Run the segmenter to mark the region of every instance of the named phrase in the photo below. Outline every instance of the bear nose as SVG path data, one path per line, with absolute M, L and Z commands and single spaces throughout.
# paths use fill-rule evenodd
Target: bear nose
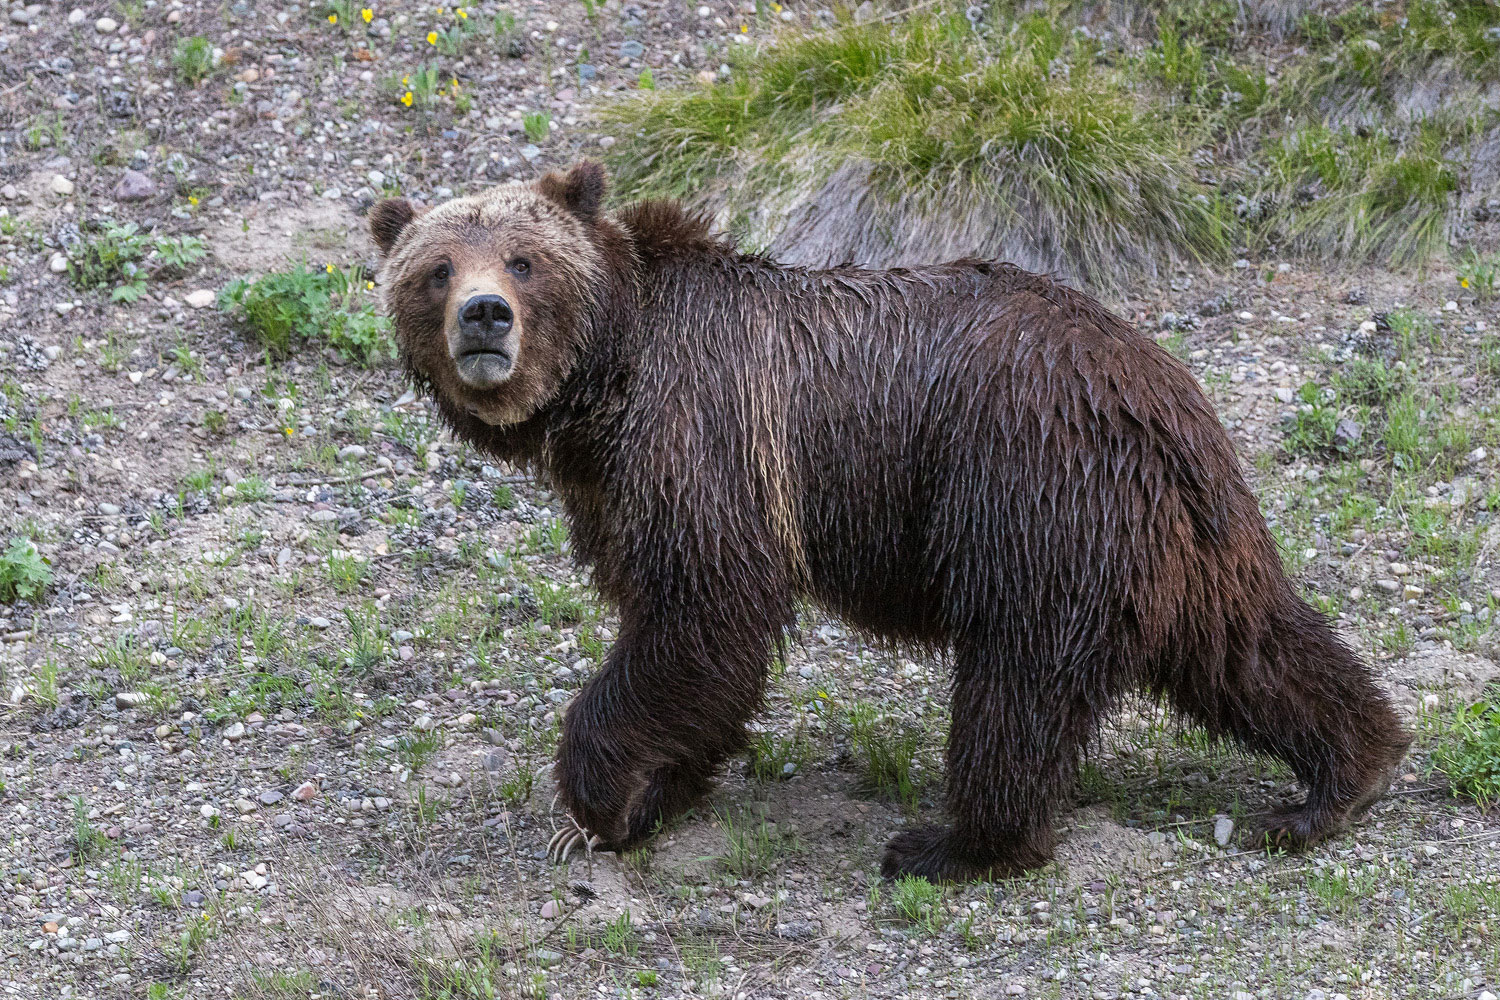
M 465 336 L 482 340 L 491 336 L 504 334 L 510 330 L 514 318 L 511 306 L 502 296 L 495 294 L 479 294 L 468 299 L 459 310 L 459 329 Z

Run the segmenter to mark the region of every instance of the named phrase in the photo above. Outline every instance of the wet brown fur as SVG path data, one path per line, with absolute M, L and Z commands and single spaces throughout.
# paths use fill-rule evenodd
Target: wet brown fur
M 1052 812 L 1065 797 L 1081 750 L 1121 695 L 1144 690 L 1216 735 L 1287 762 L 1309 790 L 1306 801 L 1280 816 L 1273 831 L 1295 846 L 1330 834 L 1381 794 L 1410 739 L 1366 667 L 1295 592 L 1213 409 L 1182 364 L 1085 295 L 1009 265 L 978 260 L 891 271 L 792 268 L 739 251 L 673 203 L 642 202 L 610 215 L 598 211 L 603 172 L 587 163 L 543 180 L 499 223 L 390 224 L 403 210 L 378 205 L 373 229 L 391 255 L 387 294 L 411 376 L 429 389 L 454 432 L 487 452 L 545 473 L 561 495 L 577 553 L 622 619 L 618 641 L 566 714 L 556 773 L 563 804 L 613 848 L 635 844 L 700 798 L 725 760 L 746 746 L 745 724 L 761 707 L 768 664 L 805 596 L 873 636 L 952 654 L 952 722 L 947 756 L 948 826 L 903 832 L 888 845 L 883 871 L 953 880 L 1015 873 L 1050 857 Z M 513 245 L 562 239 L 526 250 L 555 260 L 516 291 L 527 340 L 515 379 L 481 398 L 457 381 L 441 350 L 441 311 L 419 293 L 419 264 L 460 244 L 502 257 Z

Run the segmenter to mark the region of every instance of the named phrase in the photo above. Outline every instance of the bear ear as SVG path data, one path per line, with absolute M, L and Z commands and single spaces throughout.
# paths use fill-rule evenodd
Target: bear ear
M 417 211 L 406 198 L 387 198 L 378 203 L 370 210 L 368 222 L 371 235 L 383 256 L 388 256 L 392 248 L 403 230 L 417 215 Z
M 573 166 L 566 174 L 549 173 L 538 182 L 541 193 L 559 204 L 584 221 L 593 221 L 597 216 L 608 184 L 604 167 L 599 162 L 592 160 L 583 160 Z

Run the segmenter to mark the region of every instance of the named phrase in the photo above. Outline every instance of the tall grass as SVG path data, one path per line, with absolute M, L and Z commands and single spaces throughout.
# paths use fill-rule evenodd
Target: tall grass
M 1407 264 L 1426 260 L 1455 233 L 1461 208 L 1489 184 L 1479 149 L 1500 144 L 1500 111 L 1476 89 L 1500 78 L 1500 7 L 1491 0 L 1400 0 L 1383 6 L 1288 4 L 1274 26 L 1260 5 L 1232 0 L 1142 0 L 1104 4 L 1053 2 L 1044 16 L 1000 0 L 976 23 L 952 3 L 864 24 L 846 15 L 825 28 L 790 30 L 732 54 L 728 78 L 690 88 L 645 90 L 597 109 L 618 140 L 609 155 L 622 196 L 676 196 L 719 211 L 724 224 L 791 261 L 855 260 L 887 265 L 968 253 L 1002 256 L 1107 289 L 1176 260 L 1222 257 L 1230 248 Z
M 996 244 L 1019 243 L 1038 264 L 1106 284 L 1163 256 L 1198 257 L 1222 252 L 1226 240 L 1212 200 L 1200 184 L 1174 123 L 1144 107 L 1114 74 L 1096 70 L 1093 47 L 1040 15 L 976 28 L 962 15 L 925 11 L 899 24 L 845 22 L 830 30 L 790 36 L 739 57 L 728 80 L 692 90 L 644 92 L 631 101 L 604 106 L 601 114 L 623 132 L 612 157 L 617 179 L 629 194 L 731 197 L 745 222 L 780 192 L 836 189 L 840 171 L 858 164 L 859 182 L 875 188 L 887 209 L 942 216 L 956 206 L 988 220 L 980 232 Z M 859 232 L 854 239 L 874 243 L 871 232 Z

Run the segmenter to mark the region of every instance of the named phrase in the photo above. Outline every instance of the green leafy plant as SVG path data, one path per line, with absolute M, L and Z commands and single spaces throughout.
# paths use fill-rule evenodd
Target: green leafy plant
M 1482 254 L 1475 248 L 1470 247 L 1459 263 L 1457 269 L 1457 277 L 1460 287 L 1470 292 L 1481 302 L 1486 302 L 1493 298 L 1495 293 L 1497 273 L 1500 273 L 1500 254 L 1494 253 Z
M 1491 686 L 1479 700 L 1458 708 L 1440 731 L 1432 755 L 1433 766 L 1446 775 L 1455 795 L 1467 797 L 1487 808 L 1500 801 L 1500 688 Z
M 40 597 L 53 580 L 49 566 L 30 540 L 15 536 L 0 556 L 0 601 L 12 602 L 18 599 L 33 601 Z
M 219 295 L 220 308 L 240 318 L 263 346 L 275 354 L 286 357 L 301 342 L 325 341 L 344 357 L 369 365 L 395 355 L 388 321 L 377 312 L 361 268 L 346 271 L 330 264 L 320 271 L 302 265 L 288 272 L 273 272 L 255 280 L 240 279 L 227 286 Z

